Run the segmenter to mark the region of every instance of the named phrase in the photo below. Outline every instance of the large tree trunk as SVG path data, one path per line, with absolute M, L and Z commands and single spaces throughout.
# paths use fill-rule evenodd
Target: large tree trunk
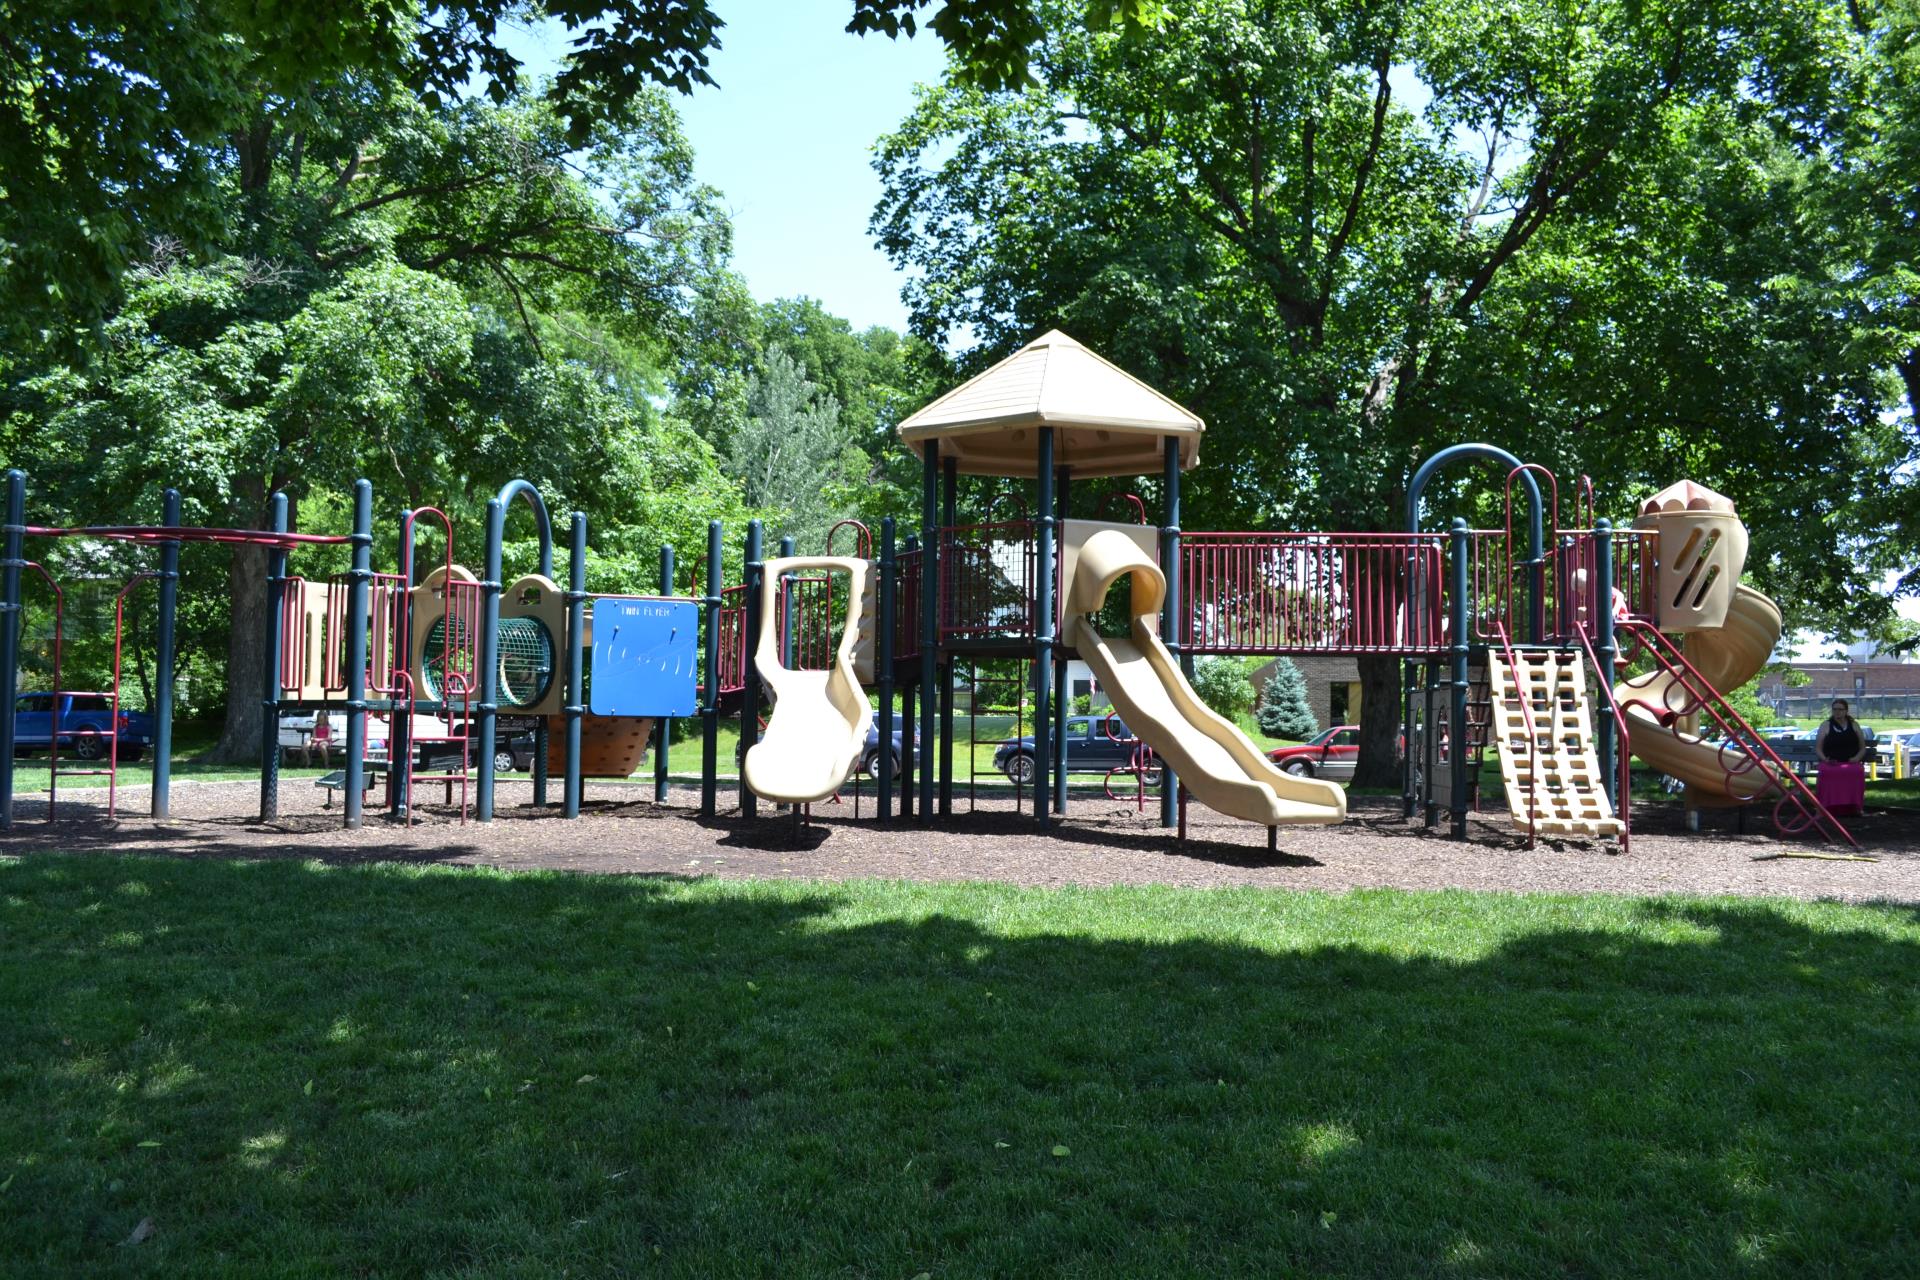
M 252 545 L 234 545 L 231 553 L 229 598 L 231 608 L 226 677 L 227 700 L 224 726 L 210 758 L 220 763 L 249 763 L 259 761 L 265 718 L 261 695 L 264 672 L 267 596 L 268 549 Z M 265 488 L 257 477 L 247 476 L 238 481 L 239 509 L 257 515 L 265 507 Z
M 1401 680 L 1401 659 L 1391 654 L 1362 654 L 1356 659 L 1361 688 L 1360 748 L 1354 780 L 1354 786 L 1398 788 L 1401 784 L 1400 744 Z

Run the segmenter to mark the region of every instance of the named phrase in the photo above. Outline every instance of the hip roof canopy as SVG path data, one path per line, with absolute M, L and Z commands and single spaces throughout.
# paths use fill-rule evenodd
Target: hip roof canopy
M 1164 468 L 1164 439 L 1178 440 L 1181 470 L 1197 465 L 1204 424 L 1198 416 L 1056 329 L 905 419 L 898 428 L 903 442 L 923 457 L 927 440 L 938 441 L 942 458 L 953 458 L 961 474 L 1031 477 L 1037 473 L 1038 429 L 1053 427 L 1055 465 L 1081 477 L 1150 475 Z

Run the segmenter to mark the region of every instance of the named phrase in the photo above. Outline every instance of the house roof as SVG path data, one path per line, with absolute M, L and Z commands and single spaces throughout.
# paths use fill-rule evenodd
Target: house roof
M 1082 477 L 1156 474 L 1164 467 L 1163 440 L 1178 440 L 1183 471 L 1197 465 L 1204 424 L 1199 417 L 1062 332 L 1053 329 L 979 375 L 928 404 L 899 425 L 901 439 L 923 457 L 927 440 L 937 441 L 943 458 L 953 457 L 961 474 L 1032 477 L 1037 472 L 1038 429 L 1053 428 L 1056 465 Z

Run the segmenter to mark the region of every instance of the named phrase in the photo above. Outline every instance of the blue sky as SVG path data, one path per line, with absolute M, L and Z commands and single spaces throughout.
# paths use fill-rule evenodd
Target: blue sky
M 878 324 L 904 330 L 907 314 L 899 296 L 902 278 L 874 245 L 865 227 L 881 186 L 868 164 L 872 143 L 906 116 L 915 83 L 937 80 L 944 64 L 944 45 L 929 33 L 898 41 L 844 33 L 852 7 L 844 0 L 732 0 L 717 8 L 729 22 L 708 71 L 720 85 L 675 98 L 696 152 L 699 177 L 722 191 L 735 222 L 735 265 L 760 300 L 808 294 L 860 328 Z M 567 32 L 554 22 L 512 37 L 508 43 L 533 75 L 550 75 L 567 48 Z

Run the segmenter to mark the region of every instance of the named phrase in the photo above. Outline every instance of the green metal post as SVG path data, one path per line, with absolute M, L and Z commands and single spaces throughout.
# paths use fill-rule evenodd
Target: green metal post
M 882 521 L 875 645 L 875 670 L 879 704 L 876 716 L 880 746 L 877 759 L 878 811 L 877 820 L 883 824 L 891 823 L 893 816 L 894 757 L 890 747 L 894 716 L 894 630 L 896 623 L 896 528 L 894 518 L 888 515 Z
M 1449 604 L 1450 626 L 1451 690 L 1449 740 L 1451 833 L 1455 838 L 1466 839 L 1470 759 L 1468 747 L 1467 704 L 1469 680 L 1468 564 L 1469 552 L 1469 531 L 1465 519 L 1455 517 L 1450 530 L 1450 597 Z
M 564 653 L 564 739 L 563 816 L 576 819 L 580 812 L 583 788 L 582 769 L 582 718 L 585 712 L 585 665 L 587 518 L 584 512 L 576 511 L 571 515 L 570 540 L 569 587 L 565 597 L 568 635 Z
M 1042 829 L 1049 824 L 1050 776 L 1052 744 L 1051 665 L 1056 634 L 1054 539 L 1054 490 L 1055 441 L 1052 427 L 1042 427 L 1038 432 L 1037 480 L 1039 485 L 1036 576 L 1037 580 L 1035 660 L 1035 815 Z
M 170 781 L 176 653 L 176 625 L 180 543 L 173 541 L 162 543 L 158 587 L 158 622 L 155 656 L 155 703 L 151 710 L 154 727 L 152 748 L 154 755 L 150 815 L 156 819 L 170 818 Z M 181 495 L 177 489 L 169 488 L 164 492 L 162 524 L 176 529 L 181 523 Z
M 1164 502 L 1162 537 L 1162 570 L 1167 586 L 1162 612 L 1162 640 L 1172 654 L 1178 655 L 1181 649 L 1181 586 L 1180 559 L 1181 477 L 1179 440 L 1169 437 L 1164 442 L 1163 486 Z M 1178 781 L 1171 761 L 1162 759 L 1161 826 L 1169 830 L 1177 826 Z
M 409 683 L 395 682 L 395 696 L 390 703 L 388 755 L 388 781 L 389 817 L 405 818 L 411 805 L 408 770 L 396 764 L 406 760 L 411 751 L 413 704 L 419 693 Z M 411 543 L 410 510 L 400 512 L 396 565 L 404 596 L 396 610 L 392 643 L 397 667 L 404 669 L 410 667 L 412 620 L 412 589 L 417 583 L 418 574 Z M 407 689 L 407 698 L 397 696 L 400 689 Z
M 1593 545 L 1596 557 L 1592 614 L 1595 621 L 1595 653 L 1600 669 L 1596 676 L 1609 690 L 1615 685 L 1618 648 L 1612 601 L 1614 590 L 1613 530 L 1610 521 L 1598 518 L 1595 522 Z M 1625 745 L 1616 741 L 1616 726 L 1610 714 L 1600 714 L 1596 716 L 1599 765 L 1607 795 L 1618 811 L 1618 753 Z
M 758 711 L 762 692 L 755 654 L 758 634 L 762 624 L 760 596 L 764 571 L 762 521 L 754 520 L 749 523 L 745 546 L 745 605 L 742 641 L 744 661 L 743 693 L 740 714 L 740 747 L 741 753 L 738 788 L 741 814 L 746 818 L 757 817 L 757 798 L 747 785 L 744 766 L 745 752 L 758 742 Z
M 354 484 L 351 566 L 348 576 L 347 641 L 347 728 L 344 773 L 344 825 L 350 829 L 361 826 L 363 818 L 366 741 L 369 585 L 371 574 L 372 494 L 370 481 L 359 479 Z
M 285 590 L 287 553 L 284 547 L 275 547 L 269 551 L 267 582 L 268 591 L 262 681 L 263 724 L 262 728 L 260 818 L 262 822 L 276 821 L 278 817 L 279 746 L 278 741 L 279 695 L 279 673 L 283 640 L 282 612 Z M 275 492 L 270 503 L 270 528 L 275 532 L 286 532 L 288 524 L 288 502 L 284 492 Z
M 910 676 L 901 692 L 902 720 L 902 763 L 900 779 L 900 816 L 907 819 L 915 815 L 916 774 L 923 764 L 919 750 L 918 681 Z M 910 553 L 920 549 L 920 539 L 910 535 L 906 540 L 906 550 Z M 921 566 L 921 590 L 923 597 L 927 589 L 925 559 L 923 554 Z
M 24 514 L 26 479 L 23 470 L 9 469 L 5 476 L 5 521 L 0 533 L 4 540 L 4 556 L 0 560 L 0 830 L 12 829 L 15 757 L 15 712 L 18 690 L 18 663 L 22 592 L 21 585 L 25 533 Z
M 1056 692 L 1053 731 L 1054 756 L 1053 760 L 1054 810 L 1058 815 L 1066 815 L 1068 798 L 1067 741 L 1067 721 L 1071 708 L 1071 692 L 1064 646 L 1056 646 L 1054 650 L 1053 683 Z M 1071 477 L 1069 468 L 1059 467 L 1056 472 L 1054 515 L 1059 538 L 1064 538 L 1064 525 L 1069 513 Z
M 939 529 L 938 489 L 940 450 L 936 439 L 924 442 L 922 512 L 921 643 L 918 689 L 922 735 L 938 735 L 938 705 L 937 692 L 939 639 L 940 547 L 942 539 Z M 930 821 L 935 811 L 936 797 L 937 745 L 935 751 L 920 762 L 918 812 L 922 822 Z
M 665 803 L 668 798 L 669 780 L 669 761 L 672 720 L 662 716 L 655 725 L 654 771 L 655 803 Z M 663 596 L 672 596 L 674 592 L 675 552 L 670 543 L 662 546 L 660 553 L 660 591 Z
M 953 809 L 954 729 L 954 655 L 948 651 L 940 664 L 938 699 L 940 720 L 938 743 L 939 758 L 938 791 L 939 814 L 943 817 L 951 816 Z M 942 472 L 944 489 L 942 507 L 942 527 L 950 531 L 957 523 L 957 457 L 948 456 L 943 459 Z
M 717 779 L 720 682 L 719 659 L 719 612 L 723 598 L 721 592 L 723 573 L 723 526 L 719 520 L 709 521 L 704 603 L 706 622 L 703 661 L 705 685 L 702 709 L 703 729 L 701 784 L 701 816 L 713 817 L 717 808 Z

